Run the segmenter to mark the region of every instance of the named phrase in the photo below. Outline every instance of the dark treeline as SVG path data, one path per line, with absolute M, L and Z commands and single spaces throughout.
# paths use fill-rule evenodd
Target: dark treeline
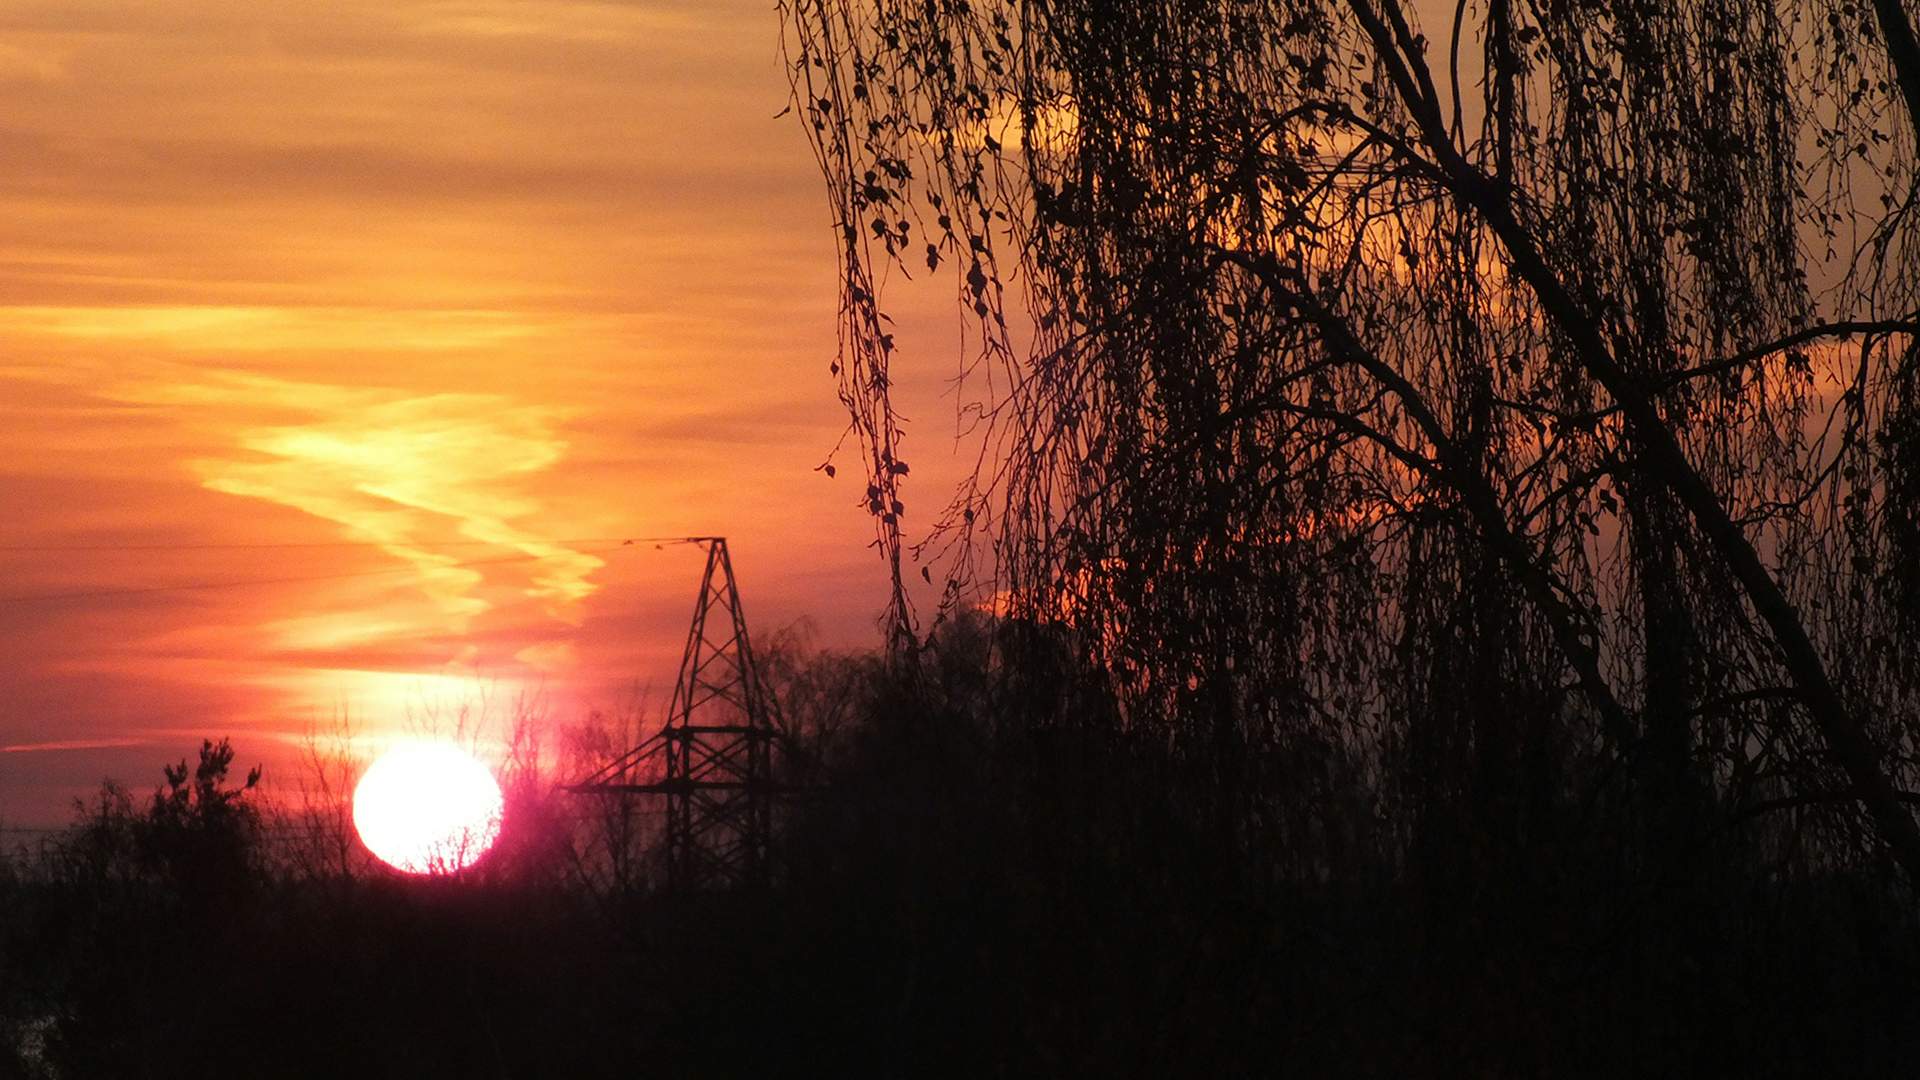
M 946 621 L 907 671 L 880 658 L 762 649 L 792 745 L 785 776 L 807 788 L 785 806 L 771 889 L 677 897 L 664 891 L 654 807 L 614 807 L 550 788 L 617 743 L 599 723 L 556 728 L 552 755 L 508 763 L 508 831 L 490 856 L 455 878 L 409 878 L 371 864 L 338 818 L 275 809 L 231 771 L 232 749 L 212 743 L 147 798 L 108 784 L 67 832 L 0 875 L 0 1070 L 22 1076 L 335 1075 L 919 1075 L 1907 1075 L 1920 1045 L 1913 1009 L 1920 937 L 1908 895 L 1887 863 L 1834 864 L 1790 813 L 1724 823 L 1724 834 L 1653 843 L 1632 808 L 1552 789 L 1531 793 L 1523 834 L 1395 819 L 1403 781 L 1335 748 L 1268 750 L 1253 765 L 1264 788 L 1257 826 L 1224 829 L 1212 772 L 1119 721 L 1110 692 L 1055 629 L 975 616 Z M 538 737 L 522 717 L 520 746 Z

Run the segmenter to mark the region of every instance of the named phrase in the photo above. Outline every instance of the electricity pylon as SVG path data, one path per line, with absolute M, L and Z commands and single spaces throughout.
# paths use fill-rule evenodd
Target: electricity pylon
M 706 548 L 707 559 L 672 700 L 663 729 L 567 790 L 577 793 L 614 796 L 663 795 L 667 806 L 666 850 L 669 888 L 681 892 L 762 884 L 768 880 L 774 786 L 772 754 L 777 735 L 770 700 L 759 679 L 725 537 L 694 537 L 686 540 Z

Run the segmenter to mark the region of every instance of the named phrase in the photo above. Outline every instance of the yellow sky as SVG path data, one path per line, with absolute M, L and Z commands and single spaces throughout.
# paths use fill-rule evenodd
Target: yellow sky
M 112 771 L 143 789 L 201 734 L 234 734 L 245 758 L 273 757 L 270 743 L 345 703 L 374 724 L 471 676 L 543 685 L 558 711 L 574 710 L 631 680 L 669 680 L 699 564 L 690 548 L 567 549 L 553 539 L 726 532 L 753 616 L 764 628 L 812 615 L 832 642 L 866 642 L 884 594 L 852 486 L 814 471 L 843 427 L 825 370 L 833 349 L 834 260 L 824 198 L 800 129 L 786 117 L 776 15 L 769 3 L 356 0 L 318 4 L 262 0 L 7 0 L 0 11 L 0 546 L 62 548 L 0 553 L 0 819 L 58 819 L 65 797 Z M 126 593 L 116 589 L 351 574 L 235 589 Z M 334 543 L 365 547 L 238 549 L 213 545 Z

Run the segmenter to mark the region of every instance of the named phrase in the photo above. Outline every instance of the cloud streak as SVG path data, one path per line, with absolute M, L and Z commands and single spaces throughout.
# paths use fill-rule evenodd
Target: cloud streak
M 349 538 L 367 542 L 416 567 L 418 586 L 459 629 L 496 604 L 479 593 L 488 573 L 471 565 L 473 552 L 452 553 L 427 546 L 450 539 L 471 540 L 531 558 L 536 569 L 525 591 L 563 618 L 595 590 L 589 578 L 605 561 L 542 539 L 539 524 L 544 507 L 531 482 L 563 461 L 567 444 L 558 432 L 567 410 L 490 394 L 446 393 L 417 396 L 373 388 L 307 383 L 256 375 L 229 375 L 195 384 L 127 387 L 112 395 L 124 401 L 218 411 L 222 427 L 235 429 L 233 454 L 198 459 L 191 464 L 208 490 L 285 505 L 342 527 Z M 247 424 L 245 416 L 296 415 L 293 422 Z

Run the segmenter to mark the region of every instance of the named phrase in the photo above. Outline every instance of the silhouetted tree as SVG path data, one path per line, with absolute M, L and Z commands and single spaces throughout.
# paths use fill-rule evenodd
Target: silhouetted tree
M 915 557 L 956 550 L 947 596 L 965 601 L 977 533 L 995 541 L 985 578 L 1021 617 L 1064 623 L 1113 681 L 1128 723 L 1163 728 L 1237 821 L 1265 796 L 1251 762 L 1304 747 L 1368 746 L 1390 769 L 1413 829 L 1523 849 L 1553 834 L 1560 793 L 1643 804 L 1650 835 L 1691 845 L 1719 812 L 1791 794 L 1857 805 L 1912 876 L 1920 874 L 1920 829 L 1905 804 L 1917 705 L 1912 622 L 1914 375 L 1920 236 L 1915 220 L 1916 70 L 1910 20 L 1894 0 L 1716 0 L 1700 4 L 1197 0 L 1119 4 L 1082 0 L 788 0 L 792 75 L 842 237 L 840 390 L 861 440 L 879 540 L 901 579 Z M 880 282 L 922 268 L 954 267 L 976 330 L 967 365 L 984 462 L 919 548 L 902 547 L 903 425 L 892 401 L 899 357 Z M 913 621 L 897 588 L 895 619 L 904 637 Z
M 245 885 L 260 815 L 247 797 L 261 780 L 261 768 L 255 765 L 238 786 L 227 786 L 227 778 L 235 755 L 229 739 L 203 740 L 197 761 L 190 770 L 186 759 L 163 768 L 165 786 L 154 793 L 142 831 L 143 856 L 181 884 L 200 892 L 229 893 Z

